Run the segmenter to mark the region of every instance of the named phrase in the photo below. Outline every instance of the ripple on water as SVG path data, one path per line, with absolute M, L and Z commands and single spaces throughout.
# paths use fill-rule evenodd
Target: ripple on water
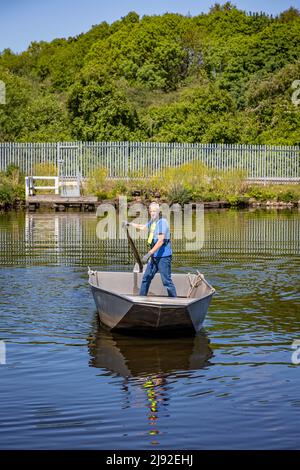
M 24 237 L 25 216 L 0 216 L 0 228 L 7 238 L 6 249 L 0 256 L 3 267 L 0 272 L 0 337 L 6 344 L 6 364 L 0 365 L 1 384 L 0 397 L 0 448 L 32 449 L 188 449 L 299 448 L 299 366 L 291 364 L 292 342 L 300 337 L 299 258 L 296 254 L 299 233 L 292 228 L 299 219 L 299 213 L 257 216 L 244 211 L 234 215 L 224 211 L 207 215 L 212 233 L 221 240 L 223 235 L 231 238 L 229 244 L 213 242 L 200 253 L 174 254 L 174 267 L 179 272 L 191 272 L 199 268 L 217 291 L 209 310 L 204 329 L 197 337 L 161 338 L 141 338 L 110 333 L 99 326 L 92 296 L 87 284 L 86 265 L 101 266 L 106 269 L 131 269 L 132 259 L 123 245 L 117 254 L 108 244 L 106 251 L 94 238 L 92 227 L 96 222 L 91 216 L 60 214 L 53 226 L 51 216 L 31 216 L 32 235 L 40 244 L 31 244 Z M 255 255 L 251 247 L 252 229 L 255 225 L 255 234 L 266 233 L 273 237 L 274 253 L 269 240 L 255 242 Z M 54 234 L 55 227 L 65 228 L 64 237 L 71 233 L 84 234 L 85 242 L 67 238 L 61 239 Z M 288 224 L 289 230 L 277 231 L 276 217 Z M 273 231 L 263 232 L 269 218 L 272 222 Z M 78 231 L 69 230 L 75 224 Z M 18 237 L 12 245 L 12 237 Z

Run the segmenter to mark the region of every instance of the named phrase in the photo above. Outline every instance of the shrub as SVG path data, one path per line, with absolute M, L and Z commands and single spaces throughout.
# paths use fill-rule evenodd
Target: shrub
M 6 176 L 9 178 L 10 178 L 14 179 L 17 174 L 19 179 L 20 174 L 20 170 L 18 165 L 12 163 L 8 165 L 6 170 L 5 175 Z
M 143 200 L 148 200 L 157 197 L 166 196 L 166 192 L 162 187 L 157 177 L 153 177 L 147 179 L 143 178 L 132 180 L 128 182 L 128 190 L 129 194 L 134 195 L 137 191 Z
M 84 193 L 90 195 L 88 194 L 92 194 L 96 196 L 100 199 L 107 199 L 109 191 L 111 185 L 107 182 L 107 169 L 103 167 L 99 167 L 91 171 L 84 188 Z
M 296 202 L 298 199 L 297 194 L 298 193 L 294 190 L 289 189 L 285 191 L 284 190 L 279 192 L 277 196 L 277 200 L 279 201 L 286 202 Z
M 179 203 L 179 204 L 183 205 L 191 201 L 192 197 L 192 192 L 181 183 L 180 182 L 178 183 L 174 183 L 169 189 L 167 196 L 170 203 Z
M 12 206 L 19 202 L 25 200 L 25 194 L 24 175 L 21 174 L 18 166 L 13 164 L 12 164 L 7 167 L 6 171 L 0 174 L 0 205 L 7 207 Z
M 246 173 L 244 171 L 231 169 L 232 170 L 220 171 L 214 170 L 212 173 L 212 187 L 214 191 L 218 193 L 224 197 L 228 195 L 237 195 L 245 192 L 247 185 L 245 181 L 246 177 Z
M 259 201 L 275 200 L 276 198 L 276 191 L 272 189 L 272 187 L 257 186 L 253 186 L 248 190 L 247 195 L 248 196 L 255 199 Z
M 126 181 L 122 180 L 118 180 L 115 182 L 113 182 L 111 193 L 113 197 L 117 197 L 121 195 L 125 195 L 128 193 L 129 187 L 128 189 L 128 184 Z
M 226 197 L 228 202 L 229 202 L 231 206 L 238 207 L 243 207 L 247 206 L 249 199 L 250 198 L 240 195 L 234 195 Z
M 264 186 L 260 186 L 256 185 L 250 188 L 247 193 L 247 196 L 255 198 L 256 200 L 264 202 L 269 200 L 287 202 L 297 202 L 300 198 L 300 184 L 292 184 L 290 185 L 280 185 Z
M 0 186 L 0 204 L 2 204 L 6 206 L 8 205 L 12 205 L 14 201 L 14 196 L 12 187 L 6 182 L 2 183 L 1 181 Z

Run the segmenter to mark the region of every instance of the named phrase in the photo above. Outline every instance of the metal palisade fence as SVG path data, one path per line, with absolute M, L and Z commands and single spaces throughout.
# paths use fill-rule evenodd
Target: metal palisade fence
M 27 175 L 34 175 L 36 164 L 53 164 L 57 169 L 58 175 L 72 178 L 77 176 L 88 177 L 93 170 L 100 167 L 106 167 L 109 178 L 121 178 L 148 177 L 162 172 L 164 168 L 177 166 L 196 160 L 200 161 L 209 166 L 219 170 L 240 169 L 245 171 L 249 179 L 267 179 L 300 180 L 300 146 L 272 146 L 268 145 L 179 143 L 131 142 L 75 142 L 31 143 L 1 142 L 0 147 L 0 171 L 5 171 L 9 164 L 16 164 Z

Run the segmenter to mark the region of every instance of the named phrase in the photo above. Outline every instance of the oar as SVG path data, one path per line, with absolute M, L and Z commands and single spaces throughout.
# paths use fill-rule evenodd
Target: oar
M 126 231 L 128 241 L 130 245 L 133 252 L 135 258 L 138 264 L 140 272 L 143 272 L 143 265 L 140 256 L 134 243 L 129 233 L 128 227 L 124 227 Z

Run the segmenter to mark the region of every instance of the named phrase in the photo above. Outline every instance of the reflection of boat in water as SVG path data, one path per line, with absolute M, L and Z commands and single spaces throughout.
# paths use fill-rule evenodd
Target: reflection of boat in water
M 97 322 L 97 326 L 89 338 L 88 347 L 90 355 L 90 366 L 104 369 L 104 375 L 116 375 L 122 377 L 121 389 L 124 393 L 123 408 L 145 406 L 147 421 L 147 427 L 145 431 L 149 436 L 151 445 L 158 445 L 160 441 L 160 436 L 163 432 L 161 428 L 161 419 L 169 415 L 169 405 L 172 395 L 169 376 L 171 376 L 171 382 L 176 379 L 176 375 L 188 375 L 188 371 L 199 370 L 209 365 L 209 359 L 213 356 L 206 333 L 202 330 L 197 336 L 168 337 L 130 336 L 110 331 L 104 328 Z
M 212 353 L 206 333 L 202 331 L 196 336 L 187 336 L 178 338 L 170 337 L 158 338 L 125 336 L 122 334 L 113 333 L 102 328 L 98 328 L 89 340 L 90 365 L 94 367 L 107 369 L 111 372 L 124 377 L 143 377 L 151 375 L 160 374 L 167 375 L 174 372 L 200 369 L 208 365 L 208 360 L 212 357 Z

